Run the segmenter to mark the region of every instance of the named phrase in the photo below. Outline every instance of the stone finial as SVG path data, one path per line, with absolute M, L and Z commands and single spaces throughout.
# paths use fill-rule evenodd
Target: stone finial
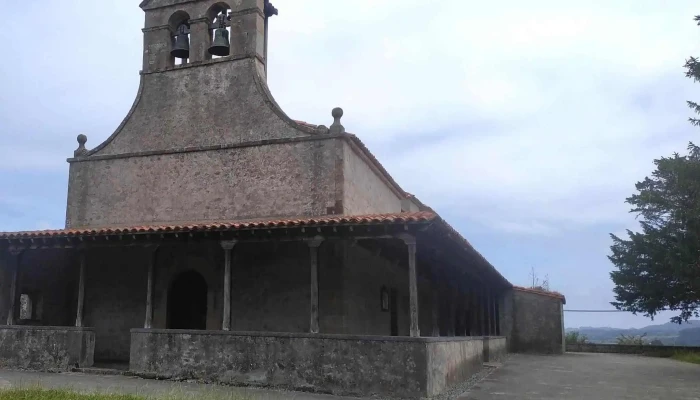
M 340 121 L 344 113 L 342 108 L 337 107 L 332 110 L 332 114 L 334 121 L 332 125 L 330 126 L 329 131 L 330 134 L 336 134 L 345 133 L 345 129 Z
M 87 141 L 87 136 L 83 134 L 79 134 L 77 137 L 77 141 L 79 145 L 77 149 L 74 152 L 74 156 L 77 157 L 81 156 L 88 152 L 88 151 L 85 147 L 85 145 Z

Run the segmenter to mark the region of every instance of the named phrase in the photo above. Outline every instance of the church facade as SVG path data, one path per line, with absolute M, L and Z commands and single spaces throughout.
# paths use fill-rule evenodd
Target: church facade
M 513 341 L 520 351 L 562 352 L 562 297 L 515 288 L 448 223 L 398 184 L 358 138 L 342 125 L 343 109 L 332 109 L 328 127 L 291 120 L 278 106 L 266 85 L 267 26 L 277 11 L 267 0 L 146 0 L 140 4 L 145 13 L 143 64 L 137 98 L 123 122 L 106 141 L 89 150 L 86 136 L 80 135 L 70 166 L 65 228 L 48 231 L 0 233 L 0 321 L 0 367 L 62 371 L 120 364 L 137 376 L 180 379 L 189 378 L 226 384 L 257 385 L 340 394 L 430 397 L 471 376 L 486 361 L 502 358 Z

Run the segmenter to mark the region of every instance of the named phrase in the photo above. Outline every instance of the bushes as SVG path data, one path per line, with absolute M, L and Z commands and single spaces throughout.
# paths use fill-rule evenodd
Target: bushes
M 565 341 L 567 345 L 571 345 L 584 344 L 588 343 L 588 339 L 586 335 L 580 334 L 580 332 L 576 331 L 573 331 L 566 333 Z
M 622 334 L 616 338 L 617 344 L 622 345 L 634 345 L 641 346 L 646 344 L 644 338 L 646 337 L 646 333 L 642 335 L 626 335 Z

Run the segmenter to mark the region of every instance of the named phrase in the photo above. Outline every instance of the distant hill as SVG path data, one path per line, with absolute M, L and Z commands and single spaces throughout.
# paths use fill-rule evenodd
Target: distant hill
M 645 339 L 649 342 L 656 339 L 660 340 L 665 345 L 673 345 L 700 346 L 700 320 L 691 320 L 681 325 L 669 322 L 657 325 L 651 325 L 641 328 L 622 329 L 606 327 L 591 327 L 567 328 L 566 332 L 577 331 L 586 336 L 589 342 L 596 343 L 616 343 L 616 338 L 622 335 L 633 335 L 637 336 L 646 334 Z

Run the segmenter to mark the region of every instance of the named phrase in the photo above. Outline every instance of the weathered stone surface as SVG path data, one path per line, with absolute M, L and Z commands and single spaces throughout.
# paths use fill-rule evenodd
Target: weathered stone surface
M 241 385 L 270 386 L 300 390 L 355 395 L 391 395 L 399 397 L 419 397 L 426 393 L 426 339 L 366 337 L 331 335 L 289 334 L 147 330 L 132 330 L 130 370 L 141 375 L 177 379 L 196 378 L 219 383 Z
M 75 227 L 223 220 L 232 220 L 276 216 L 325 215 L 328 207 L 336 204 L 335 183 L 335 156 L 333 140 L 325 140 L 239 148 L 72 163 L 70 176 L 67 227 Z
M 93 356 L 95 341 L 94 331 L 89 328 L 59 327 L 11 326 L 1 326 L 0 331 L 0 368 L 37 370 L 44 371 L 65 371 L 77 365 L 81 367 L 88 367 L 93 365 Z
M 268 386 L 307 391 L 324 392 L 340 395 L 370 396 L 375 395 L 405 398 L 416 398 L 437 395 L 452 385 L 467 379 L 480 369 L 483 361 L 483 350 L 481 338 L 418 338 L 309 334 L 206 331 L 185 331 L 133 329 L 132 336 L 130 370 L 142 376 L 172 379 L 200 379 L 205 381 L 237 385 Z
M 451 338 L 435 339 L 427 343 L 427 360 L 428 366 L 427 375 L 427 396 L 433 396 L 439 394 L 451 386 L 466 380 L 481 369 L 484 361 L 484 342 L 480 336 L 472 338 Z
M 505 337 L 484 337 L 483 340 L 484 358 L 484 362 L 494 362 L 499 361 L 505 358 L 507 354 L 507 341 Z
M 352 144 L 345 142 L 343 146 L 343 202 L 345 214 L 392 213 L 400 212 L 402 207 L 402 198 L 391 185 L 387 184 L 366 159 L 355 151 Z
M 510 347 L 510 352 L 527 352 L 549 354 L 562 354 L 564 350 L 562 300 L 556 297 L 517 290 L 512 290 L 512 305 L 508 306 L 512 311 L 512 324 Z

